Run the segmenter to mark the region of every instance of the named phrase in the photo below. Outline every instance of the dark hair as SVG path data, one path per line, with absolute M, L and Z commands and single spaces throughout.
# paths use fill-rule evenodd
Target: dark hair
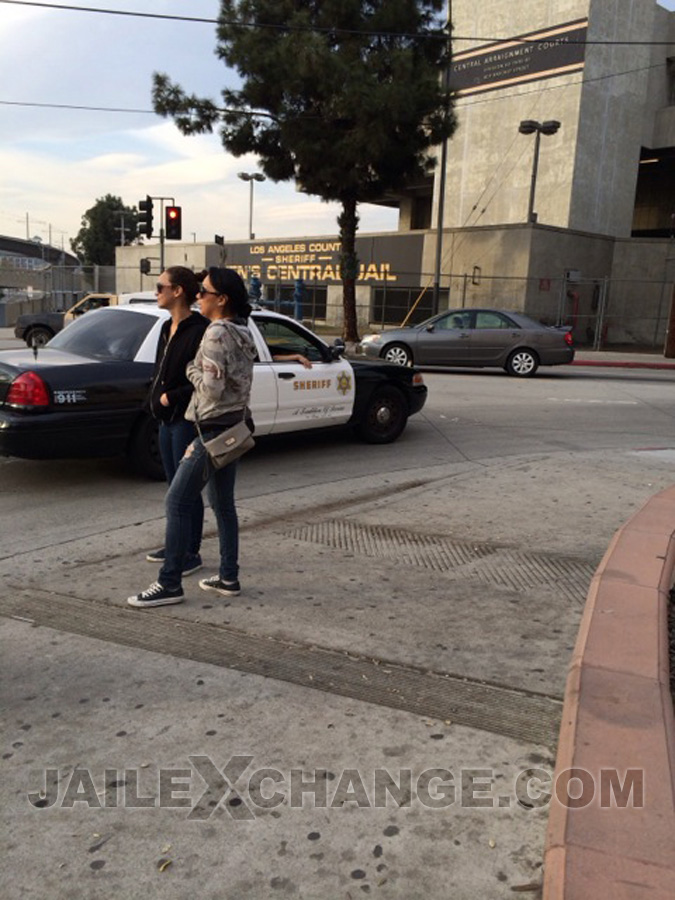
M 247 320 L 251 312 L 252 308 L 249 302 L 248 292 L 242 278 L 234 269 L 223 267 L 211 267 L 201 275 L 202 279 L 208 275 L 215 290 L 220 294 L 227 295 L 229 300 L 228 307 L 234 317 Z
M 170 279 L 171 286 L 182 287 L 186 297 L 187 306 L 191 306 L 195 303 L 199 289 L 200 283 L 198 276 L 191 270 L 183 266 L 171 266 L 165 270 Z

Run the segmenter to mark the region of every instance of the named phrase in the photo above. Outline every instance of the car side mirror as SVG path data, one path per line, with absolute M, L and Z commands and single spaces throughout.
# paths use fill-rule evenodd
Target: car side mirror
M 433 324 L 431 324 L 426 327 L 426 331 L 430 333 L 435 331 L 435 325 Z
M 342 338 L 336 338 L 330 348 L 331 354 L 331 359 L 334 360 L 339 359 L 345 352 L 345 343 Z

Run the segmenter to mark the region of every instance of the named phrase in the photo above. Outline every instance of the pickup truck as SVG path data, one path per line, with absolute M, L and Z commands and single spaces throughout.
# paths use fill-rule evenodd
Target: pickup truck
M 157 295 L 152 291 L 140 291 L 135 293 L 124 294 L 98 293 L 90 293 L 82 298 L 68 310 L 28 314 L 20 315 L 15 324 L 14 333 L 17 338 L 24 340 L 29 347 L 43 347 L 54 335 L 79 316 L 94 309 L 120 304 L 142 302 L 152 302 Z

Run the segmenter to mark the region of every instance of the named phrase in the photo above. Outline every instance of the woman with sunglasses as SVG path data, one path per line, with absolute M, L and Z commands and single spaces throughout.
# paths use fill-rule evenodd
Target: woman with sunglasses
M 206 318 L 192 310 L 200 285 L 199 280 L 193 271 L 183 266 L 174 266 L 166 269 L 159 277 L 156 287 L 158 308 L 167 310 L 171 316 L 162 326 L 157 348 L 155 368 L 148 401 L 151 413 L 159 421 L 159 448 L 167 481 L 171 483 L 185 451 L 196 435 L 195 425 L 184 417 L 194 389 L 187 377 L 186 366 L 194 359 L 208 323 Z M 189 575 L 202 567 L 200 552 L 204 514 L 203 502 L 200 494 L 195 499 L 191 515 L 190 535 L 185 547 L 183 575 Z M 149 562 L 164 563 L 165 548 L 148 553 L 146 558 Z
M 129 605 L 142 608 L 182 603 L 184 596 L 181 579 L 183 574 L 184 548 L 188 545 L 194 501 L 206 484 L 218 527 L 220 556 L 219 574 L 199 581 L 201 589 L 214 591 L 226 597 L 240 594 L 238 558 L 238 521 L 234 496 L 237 461 L 215 471 L 201 440 L 207 441 L 246 418 L 250 422 L 249 403 L 256 350 L 247 322 L 251 309 L 243 281 L 233 269 L 212 267 L 204 274 L 199 293 L 200 312 L 210 321 L 194 360 L 187 367 L 187 377 L 195 389 L 184 417 L 189 421 L 199 423 L 201 433 L 188 447 L 168 490 L 166 501 L 167 518 L 164 561 L 157 581 L 144 591 L 128 598 Z

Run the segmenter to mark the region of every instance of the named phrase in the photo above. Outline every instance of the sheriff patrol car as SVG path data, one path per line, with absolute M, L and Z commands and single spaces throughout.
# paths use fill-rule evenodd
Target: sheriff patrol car
M 157 424 L 147 411 L 146 402 L 161 326 L 168 313 L 151 303 L 99 309 L 82 316 L 54 337 L 46 347 L 0 352 L 0 454 L 35 459 L 128 455 L 139 470 L 157 479 L 164 477 L 157 445 Z M 422 409 L 428 392 L 419 371 L 378 360 L 346 360 L 341 341 L 331 347 L 297 321 L 271 311 L 255 310 L 251 316 L 250 329 L 257 347 L 251 402 L 257 437 L 307 429 L 350 425 L 366 443 L 388 443 L 397 439 L 405 428 L 408 417 Z M 301 355 L 312 363 L 309 369 L 291 356 Z

